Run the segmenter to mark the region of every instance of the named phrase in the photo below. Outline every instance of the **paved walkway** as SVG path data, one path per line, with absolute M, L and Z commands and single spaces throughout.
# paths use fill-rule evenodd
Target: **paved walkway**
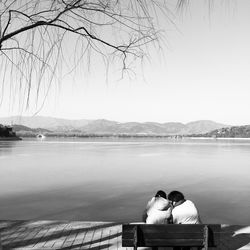
M 0 229 L 2 249 L 47 249 L 85 249 L 98 250 L 105 249 L 116 250 L 121 249 L 126 250 L 126 248 L 122 248 L 121 243 L 121 224 L 104 222 L 86 222 L 78 221 L 74 222 L 60 221 L 0 221 Z M 220 239 L 220 245 L 218 249 L 224 250 L 225 249 L 233 250 L 237 249 L 244 250 L 250 250 L 250 226 L 231 226 L 222 225 L 222 231 Z
M 4 222 L 0 222 L 2 246 L 3 249 L 108 249 L 117 249 L 121 248 L 121 224 L 113 223 L 89 222 L 43 221 L 8 221 Z

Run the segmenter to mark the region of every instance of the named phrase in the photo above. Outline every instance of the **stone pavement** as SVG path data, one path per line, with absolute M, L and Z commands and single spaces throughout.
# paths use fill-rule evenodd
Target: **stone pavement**
M 122 248 L 121 243 L 121 224 L 117 223 L 107 222 L 61 221 L 0 221 L 0 227 L 1 245 L 0 249 L 25 249 L 29 250 L 40 249 L 85 249 L 98 250 L 105 249 L 116 250 L 121 249 L 126 250 L 126 248 Z M 224 249 L 233 250 L 237 249 L 244 250 L 250 250 L 250 226 L 242 226 L 222 225 L 220 241 L 220 245 L 217 249 L 226 250 Z

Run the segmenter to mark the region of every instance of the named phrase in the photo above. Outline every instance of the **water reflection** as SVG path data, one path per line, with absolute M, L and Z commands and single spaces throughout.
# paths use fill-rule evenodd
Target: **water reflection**
M 20 141 L 1 141 L 0 139 L 0 157 L 11 153 L 14 146 L 15 148 L 19 142 Z

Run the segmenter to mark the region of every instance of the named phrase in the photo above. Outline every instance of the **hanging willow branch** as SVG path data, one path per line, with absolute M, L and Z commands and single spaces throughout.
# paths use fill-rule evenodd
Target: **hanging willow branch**
M 65 68 L 74 51 L 75 68 L 81 60 L 87 59 L 86 61 L 90 63 L 91 55 L 101 55 L 105 61 L 114 60 L 121 65 L 122 70 L 126 70 L 131 61 L 138 59 L 142 59 L 147 53 L 146 46 L 148 43 L 157 42 L 159 38 L 159 33 L 155 26 L 153 17 L 156 15 L 158 10 L 168 12 L 166 0 L 128 0 L 124 1 L 116 0 L 4 0 L 0 1 L 0 66 L 2 90 L 10 83 L 13 87 L 13 91 L 17 92 L 26 99 L 26 107 L 29 104 L 31 92 L 35 89 L 37 98 L 42 88 L 45 92 L 45 95 L 53 82 L 57 77 L 59 69 Z M 177 0 L 177 6 L 181 7 L 186 0 Z

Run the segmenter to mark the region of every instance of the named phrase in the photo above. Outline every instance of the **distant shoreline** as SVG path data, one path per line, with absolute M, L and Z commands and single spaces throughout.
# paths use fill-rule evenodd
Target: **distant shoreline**
M 23 139 L 19 137 L 0 137 L 0 141 L 18 141 Z
M 198 139 L 204 139 L 219 140 L 223 140 L 221 139 L 226 140 L 233 140 L 231 139 L 240 140 L 250 140 L 250 137 L 216 137 L 218 138 L 210 137 L 186 137 L 184 138 L 196 139 L 200 140 Z
M 56 137 L 61 138 L 106 138 L 104 137 L 109 138 L 163 138 L 180 139 L 184 137 L 185 136 L 179 135 L 164 135 L 158 134 L 160 135 L 154 134 L 80 134 L 68 133 L 70 134 L 64 133 L 45 133 L 43 134 L 45 137 L 54 138 Z M 29 138 L 33 138 L 37 137 L 37 134 L 31 133 L 24 134 L 20 133 L 17 132 L 19 137 Z
M 187 139 L 200 140 L 205 140 L 203 139 L 212 140 L 249 140 L 250 138 L 250 137 L 206 137 L 202 136 L 198 137 L 199 136 L 179 135 L 153 135 L 147 134 L 149 135 L 137 134 L 83 134 L 79 135 L 69 134 L 46 134 L 45 132 L 44 136 L 48 138 L 122 138 L 126 139 L 129 138 L 139 138 L 137 139 L 144 138 L 163 138 L 177 140 Z M 19 138 L 20 139 L 12 139 L 8 138 L 7 140 L 21 140 L 21 138 L 37 138 L 37 134 L 18 134 Z M 0 139 L 1 141 L 1 136 Z

